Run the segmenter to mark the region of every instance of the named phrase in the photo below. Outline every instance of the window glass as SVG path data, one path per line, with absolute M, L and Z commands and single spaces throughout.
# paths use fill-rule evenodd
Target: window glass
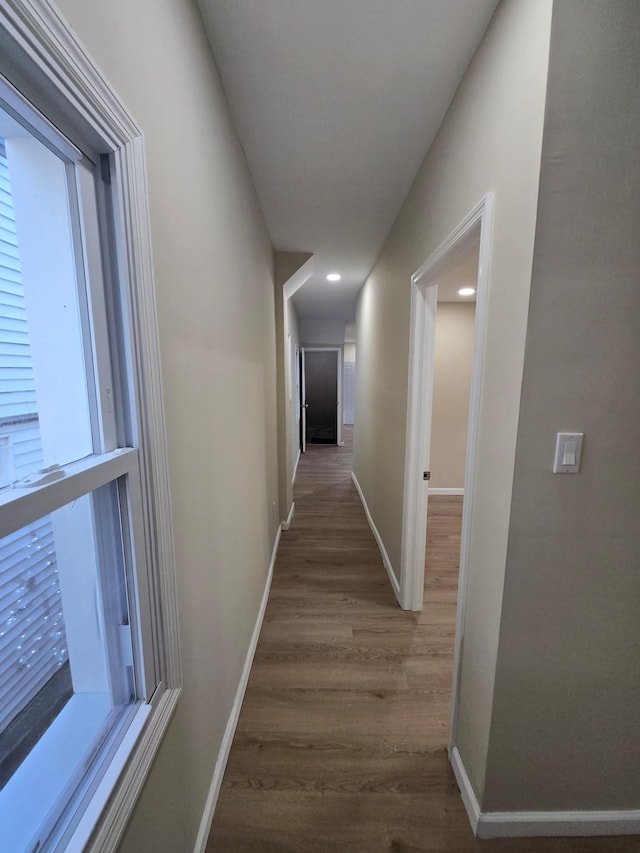
M 119 526 L 120 506 L 118 483 L 113 482 L 62 507 L 0 540 L 2 563 L 2 607 L 0 621 L 0 837 L 11 851 L 27 850 L 46 821 L 54 824 L 82 781 L 88 761 L 136 699 L 123 542 Z
M 130 422 L 136 413 L 122 372 L 114 388 L 113 367 L 122 361 L 126 344 L 118 282 L 108 263 L 114 244 L 109 191 L 96 168 L 97 154 L 86 158 L 54 130 L 44 135 L 29 105 L 9 100 L 0 78 L 0 849 L 20 853 L 62 848 L 83 823 L 83 809 L 108 778 L 114 755 L 146 719 L 145 703 L 157 686 L 146 570 L 138 452 L 127 445 L 116 424 Z
M 94 391 L 84 285 L 82 278 L 82 254 L 78 239 L 73 239 L 72 175 L 67 164 L 4 113 L 0 112 L 0 489 L 54 464 L 63 465 L 91 454 L 94 448 L 92 417 Z

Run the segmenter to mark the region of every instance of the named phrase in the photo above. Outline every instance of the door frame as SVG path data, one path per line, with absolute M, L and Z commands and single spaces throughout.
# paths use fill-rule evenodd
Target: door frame
M 304 347 L 300 347 L 299 353 L 300 363 L 300 375 L 301 379 L 300 384 L 300 398 L 299 403 L 300 407 L 301 449 L 301 453 L 306 453 L 306 410 L 307 406 L 306 401 L 306 375 L 305 352 Z
M 302 406 L 304 421 L 303 446 L 306 451 L 306 373 L 305 354 L 308 352 L 321 351 L 319 352 L 335 351 L 337 354 L 337 399 L 336 411 L 337 427 L 337 446 L 343 446 L 342 428 L 343 388 L 342 378 L 343 348 L 340 346 L 302 346 L 300 350 L 302 354 L 302 374 L 303 402 Z
M 450 747 L 454 743 L 457 718 L 458 690 L 466 609 L 470 533 L 474 506 L 474 487 L 486 318 L 494 201 L 492 193 L 487 193 L 437 249 L 411 276 L 411 316 L 409 362 L 409 373 L 400 590 L 400 603 L 403 609 L 417 611 L 423 607 L 428 488 L 428 481 L 423 480 L 423 472 L 428 470 L 430 442 L 434 372 L 434 345 L 438 276 L 458 256 L 479 240 L 479 253 L 472 375 L 470 393 L 465 471 L 458 597 L 454 651 L 450 738 Z

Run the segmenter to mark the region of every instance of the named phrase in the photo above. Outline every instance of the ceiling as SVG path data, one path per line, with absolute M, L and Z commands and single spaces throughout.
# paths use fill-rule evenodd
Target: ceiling
M 499 0 L 198 0 L 229 103 L 275 250 L 314 252 L 314 274 L 293 298 L 300 317 L 354 318 L 357 292 L 368 275 L 462 77 Z M 335 271 L 343 276 L 339 283 L 328 283 L 325 275 Z
M 437 302 L 476 302 L 476 295 L 463 297 L 458 294 L 458 290 L 465 287 L 477 288 L 477 284 L 479 257 L 479 241 L 471 246 L 438 276 L 437 283 L 438 287 Z

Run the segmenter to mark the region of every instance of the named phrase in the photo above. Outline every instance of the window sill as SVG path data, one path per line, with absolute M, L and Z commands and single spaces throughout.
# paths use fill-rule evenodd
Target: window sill
M 56 718 L 4 788 L 0 793 L 0 836 L 6 849 L 18 852 L 31 850 L 38 837 L 33 834 L 34 827 L 43 827 L 61 792 L 70 784 L 94 747 L 112 710 L 109 698 L 106 694 L 87 694 L 74 695 Z M 81 828 L 86 841 L 100 814 L 150 713 L 150 705 L 141 705 L 129 723 L 126 733 L 72 839 L 79 835 Z

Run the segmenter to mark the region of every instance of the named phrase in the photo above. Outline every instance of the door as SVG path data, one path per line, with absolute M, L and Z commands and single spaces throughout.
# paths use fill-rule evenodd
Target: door
M 339 356 L 337 350 L 321 349 L 305 349 L 304 354 L 304 386 L 305 442 L 316 444 L 337 444 L 339 440 L 338 429 L 339 396 L 338 379 Z

